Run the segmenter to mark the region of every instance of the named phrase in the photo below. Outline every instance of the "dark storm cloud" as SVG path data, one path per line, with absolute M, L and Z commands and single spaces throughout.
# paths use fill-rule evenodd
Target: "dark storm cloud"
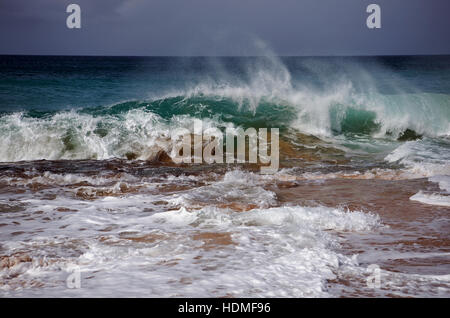
M 0 54 L 11 54 L 162 55 L 254 55 L 264 54 L 257 40 L 262 40 L 278 54 L 285 55 L 341 55 L 380 54 L 450 54 L 450 1 L 445 0 L 239 0 L 72 0 L 0 0 Z M 369 3 L 378 3 L 382 10 L 382 29 L 370 30 L 364 25 L 367 17 L 366 8 Z M 69 3 L 78 3 L 82 10 L 82 29 L 67 29 L 65 23 L 67 16 L 65 9 Z

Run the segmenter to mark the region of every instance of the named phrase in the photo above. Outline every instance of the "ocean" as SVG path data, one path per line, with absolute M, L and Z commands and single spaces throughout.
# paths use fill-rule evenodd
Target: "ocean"
M 94 57 L 44 56 L 0 56 L 0 297 L 110 297 L 404 297 L 450 297 L 450 56 L 332 57 Z M 279 169 L 273 174 L 260 174 L 259 164 L 217 163 L 175 163 L 171 160 L 170 135 L 175 129 L 192 127 L 194 120 L 202 120 L 203 129 L 279 128 Z

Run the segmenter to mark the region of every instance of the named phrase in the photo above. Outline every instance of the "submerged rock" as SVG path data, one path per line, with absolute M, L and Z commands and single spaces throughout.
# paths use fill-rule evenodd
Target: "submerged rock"
M 413 130 L 409 129 L 406 129 L 405 131 L 401 133 L 397 139 L 399 141 L 408 141 L 420 139 L 422 138 L 422 135 L 418 134 Z

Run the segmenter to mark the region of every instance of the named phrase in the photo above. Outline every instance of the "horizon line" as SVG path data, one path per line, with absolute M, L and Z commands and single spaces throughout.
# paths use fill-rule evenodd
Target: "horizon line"
M 437 57 L 450 56 L 450 52 L 448 53 L 441 53 L 419 54 L 383 54 L 377 55 L 373 54 L 351 55 L 305 55 L 108 55 L 86 54 L 74 54 L 76 55 L 68 54 L 23 54 L 21 53 L 17 54 L 5 53 L 7 54 L 0 53 L 0 56 L 25 56 L 48 57 L 124 57 L 157 58 L 233 58 L 240 57 L 244 58 L 267 57 L 280 57 L 282 58 L 299 57 L 309 58 L 314 57 L 382 57 L 426 57 L 435 56 Z

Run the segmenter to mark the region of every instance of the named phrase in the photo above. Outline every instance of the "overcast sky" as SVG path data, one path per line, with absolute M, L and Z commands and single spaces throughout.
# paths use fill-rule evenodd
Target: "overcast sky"
M 317 55 L 450 54 L 450 0 L 224 0 L 15 0 L 0 0 L 0 54 L 117 55 L 260 55 L 265 54 L 256 43 L 261 40 L 278 55 Z M 370 30 L 366 26 L 366 6 L 372 2 L 381 5 L 382 28 Z M 79 4 L 82 11 L 82 29 L 68 29 L 66 25 L 66 6 L 71 3 Z

